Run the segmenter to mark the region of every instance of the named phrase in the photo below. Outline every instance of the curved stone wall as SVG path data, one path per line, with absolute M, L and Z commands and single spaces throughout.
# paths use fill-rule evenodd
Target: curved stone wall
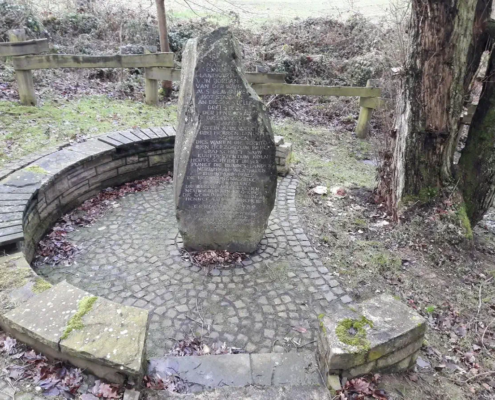
M 175 133 L 172 127 L 117 132 L 70 146 L 40 159 L 10 176 L 3 183 L 11 187 L 22 188 L 25 183 L 37 181 L 34 185 L 30 185 L 34 190 L 25 207 L 22 218 L 22 224 L 24 240 L 23 251 L 28 262 L 32 261 L 37 243 L 56 220 L 105 188 L 142 178 L 165 173 L 173 169 L 173 152 Z
M 84 142 L 66 146 L 41 155 L 10 170 L 0 172 L 0 248 L 18 243 L 24 253 L 16 253 L 0 261 L 0 271 L 4 278 L 0 287 L 0 326 L 11 335 L 51 357 L 69 361 L 113 382 L 121 382 L 129 378 L 140 381 L 143 371 L 148 315 L 147 311 L 118 304 L 82 291 L 64 282 L 53 287 L 34 273 L 28 265 L 34 257 L 36 246 L 43 236 L 59 218 L 105 188 L 172 171 L 175 131 L 173 127 L 168 126 L 160 128 L 138 129 L 115 132 L 90 139 Z M 84 327 L 73 332 L 70 328 L 74 317 L 84 321 Z M 117 329 L 99 333 L 103 321 L 108 325 L 114 324 Z M 46 312 L 53 314 L 48 322 Z

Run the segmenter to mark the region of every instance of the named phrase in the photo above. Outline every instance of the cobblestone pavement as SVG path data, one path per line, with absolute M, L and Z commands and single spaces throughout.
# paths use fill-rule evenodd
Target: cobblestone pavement
M 345 303 L 352 301 L 320 260 L 300 226 L 295 205 L 296 178 L 289 176 L 279 180 L 276 205 L 270 218 L 267 231 L 258 251 L 239 266 L 226 269 L 214 269 L 209 272 L 182 259 L 180 249 L 182 245 L 175 218 L 172 185 L 164 185 L 146 192 L 129 195 L 122 199 L 94 225 L 71 233 L 69 239 L 82 249 L 72 266 L 43 266 L 36 271 L 54 283 L 65 280 L 83 289 L 117 302 L 150 310 L 151 316 L 148 344 L 148 357 L 165 355 L 175 341 L 192 334 L 200 334 L 214 342 L 219 341 L 254 352 L 310 351 L 315 349 L 316 331 L 318 327 L 317 316 L 321 313 L 329 314 L 331 303 L 341 301 Z

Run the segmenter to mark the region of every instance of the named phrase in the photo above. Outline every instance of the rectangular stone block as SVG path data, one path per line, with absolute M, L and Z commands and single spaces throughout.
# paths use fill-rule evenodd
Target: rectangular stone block
M 72 188 L 62 196 L 61 200 L 61 204 L 64 205 L 74 200 L 79 198 L 79 197 L 90 190 L 88 182 L 84 182 L 78 186 Z
M 136 163 L 128 165 L 123 166 L 118 168 L 118 172 L 120 176 L 120 174 L 125 174 L 129 172 L 134 171 L 141 169 L 144 169 L 148 167 L 148 160 L 145 161 Z
M 426 327 L 426 321 L 415 311 L 388 295 L 382 295 L 358 304 L 353 307 L 337 306 L 332 309 L 332 314 L 328 317 L 324 316 L 321 320 L 321 330 L 318 345 L 319 360 L 326 357 L 326 362 L 319 362 L 324 373 L 339 371 L 346 371 L 347 376 L 353 376 L 386 368 L 413 354 L 421 347 Z
M 111 161 L 107 163 L 97 166 L 96 169 L 98 174 L 101 174 L 111 170 L 117 169 L 125 164 L 125 159 L 116 159 L 118 160 Z
M 66 148 L 68 151 L 72 151 L 82 153 L 88 156 L 93 156 L 101 155 L 108 152 L 109 153 L 115 151 L 115 147 L 107 144 L 96 139 L 90 139 L 85 142 L 74 144 Z
M 69 174 L 67 178 L 69 183 L 69 186 L 72 187 L 76 186 L 96 175 L 96 168 L 86 169 L 85 166 L 84 166 L 79 169 Z
M 422 347 L 423 341 L 423 336 L 421 338 L 401 349 L 393 351 L 386 356 L 381 358 L 377 359 L 377 367 L 381 369 L 397 363 L 402 360 L 411 355 L 415 353 Z
M 174 156 L 172 151 L 164 154 L 156 155 L 149 156 L 149 162 L 150 166 L 167 163 L 173 163 Z
M 47 204 L 52 203 L 54 199 L 58 198 L 70 189 L 70 186 L 67 178 L 63 177 L 55 182 L 44 187 L 41 193 L 45 198 Z
M 91 189 L 92 189 L 96 187 L 106 188 L 102 184 L 102 182 L 104 182 L 109 179 L 118 175 L 118 170 L 116 167 L 115 169 L 106 171 L 107 172 L 97 174 L 94 178 L 90 178 L 88 182 Z
M 185 381 L 197 383 L 204 389 L 215 388 L 221 385 L 225 385 L 235 387 L 250 386 L 253 382 L 251 373 L 250 358 L 250 354 L 229 354 L 227 355 L 206 356 L 198 357 L 172 357 L 151 359 L 148 369 L 149 375 L 156 374 L 163 376 L 170 374 L 177 374 Z

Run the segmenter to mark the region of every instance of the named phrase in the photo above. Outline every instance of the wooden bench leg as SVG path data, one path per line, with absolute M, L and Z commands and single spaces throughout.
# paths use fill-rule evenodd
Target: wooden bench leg
M 158 103 L 158 81 L 153 79 L 147 79 L 146 77 L 145 82 L 145 100 L 146 104 L 151 105 L 157 105 Z
M 28 70 L 16 70 L 16 78 L 18 86 L 18 90 L 21 104 L 26 105 L 35 106 L 37 103 L 36 95 L 34 87 L 32 71 Z M 26 40 L 26 32 L 22 29 L 17 30 L 13 30 L 9 31 L 9 38 L 10 42 L 20 42 Z
M 356 128 L 356 132 L 357 136 L 361 139 L 366 139 L 368 135 L 369 131 L 369 123 L 371 118 L 372 112 L 372 108 L 369 108 L 361 106 L 358 120 Z M 366 87 L 372 87 L 370 80 L 368 80 Z

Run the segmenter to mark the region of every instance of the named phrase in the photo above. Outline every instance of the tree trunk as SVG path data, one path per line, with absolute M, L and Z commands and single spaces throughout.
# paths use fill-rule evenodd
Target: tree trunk
M 391 211 L 396 215 L 398 206 L 405 198 L 416 198 L 424 200 L 436 197 L 444 185 L 451 182 L 452 174 L 452 162 L 458 139 L 460 118 L 464 103 L 464 98 L 474 73 L 477 69 L 483 48 L 479 44 L 483 31 L 483 22 L 486 17 L 486 6 L 489 0 L 412 0 L 411 39 L 405 78 L 402 83 L 402 94 L 397 106 L 395 136 L 392 146 L 381 172 L 382 177 L 379 187 L 379 192 L 386 201 Z
M 158 23 L 159 28 L 160 46 L 161 52 L 170 52 L 170 48 L 168 38 L 168 32 L 167 27 L 165 5 L 164 0 L 156 0 Z M 163 81 L 162 86 L 165 96 L 168 97 L 170 96 L 172 89 L 172 81 Z
M 482 93 L 471 123 L 466 144 L 461 154 L 458 167 L 459 186 L 462 192 L 465 204 L 466 213 L 472 226 L 481 221 L 484 215 L 492 205 L 495 194 L 495 77 L 495 52 L 492 48 Z

